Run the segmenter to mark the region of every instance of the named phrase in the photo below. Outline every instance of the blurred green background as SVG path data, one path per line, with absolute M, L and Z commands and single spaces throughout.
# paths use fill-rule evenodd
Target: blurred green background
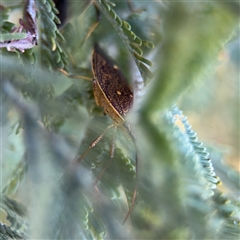
M 239 35 L 239 2 L 202 2 L 116 1 L 112 4 L 106 1 L 57 1 L 63 8 L 60 17 L 63 23 L 60 28 L 56 23 L 56 10 L 52 0 L 37 2 L 39 37 L 39 45 L 23 53 L 1 50 L 1 205 L 1 221 L 9 232 L 0 231 L 0 238 L 8 239 L 11 234 L 17 239 L 123 239 L 237 239 L 239 232 Z M 113 121 L 95 104 L 91 82 L 65 76 L 59 72 L 59 68 L 73 75 L 81 75 L 92 79 L 91 52 L 96 42 L 119 67 L 138 97 L 127 120 L 135 127 L 137 149 L 120 127 L 117 132 L 115 155 L 112 163 L 97 183 L 98 195 L 94 189 L 94 183 L 109 160 L 109 152 L 112 139 L 111 131 L 95 146 L 78 166 L 72 164 L 74 158 L 82 153 L 90 144 Z M 22 1 L 17 2 L 1 1 L 1 34 L 8 32 L 14 35 L 10 27 L 12 23 L 18 24 L 17 11 L 21 14 L 24 5 Z M 126 223 L 122 225 L 130 205 L 136 182 L 138 194 L 132 212 Z M 139 157 L 139 176 L 136 180 L 136 151 Z M 218 175 L 223 184 L 218 186 Z M 99 17 L 100 23 L 93 29 Z M 152 49 L 150 42 L 156 46 Z

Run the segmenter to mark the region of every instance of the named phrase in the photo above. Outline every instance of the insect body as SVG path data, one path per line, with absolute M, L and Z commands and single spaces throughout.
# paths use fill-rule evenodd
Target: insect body
M 93 84 L 93 88 L 96 104 L 103 107 L 105 113 L 109 115 L 113 119 L 116 124 L 122 124 L 125 120 L 124 118 L 129 111 L 132 105 L 133 101 L 133 94 L 128 85 L 123 75 L 119 70 L 117 66 L 111 64 L 111 60 L 104 54 L 100 48 L 96 44 L 92 57 L 92 68 L 94 75 Z
M 113 119 L 114 123 L 106 128 L 101 135 L 100 135 L 93 141 L 85 152 L 75 161 L 79 162 L 85 157 L 89 150 L 97 144 L 106 133 L 108 129 L 115 126 L 115 131 L 117 126 L 123 127 L 134 142 L 135 139 L 129 125 L 125 123 L 125 118 L 127 114 L 131 108 L 133 103 L 133 93 L 127 83 L 125 78 L 116 65 L 114 65 L 109 57 L 108 58 L 96 43 L 92 56 L 92 69 L 94 76 L 92 81 L 93 85 L 93 90 L 95 101 L 97 105 L 102 107 L 105 113 L 109 115 Z M 111 158 L 113 157 L 114 151 L 114 146 L 112 146 L 111 151 Z

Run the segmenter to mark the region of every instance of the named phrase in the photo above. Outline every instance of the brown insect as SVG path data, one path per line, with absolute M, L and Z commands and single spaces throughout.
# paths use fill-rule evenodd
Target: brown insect
M 96 104 L 103 107 L 105 113 L 109 115 L 113 119 L 115 123 L 119 125 L 126 121 L 124 118 L 129 111 L 132 105 L 133 101 L 133 94 L 128 85 L 123 75 L 119 70 L 117 66 L 111 64 L 111 60 L 104 54 L 100 48 L 96 44 L 92 57 L 92 70 L 94 74 L 93 85 L 93 90 L 95 98 Z
M 110 116 L 113 119 L 114 123 L 110 125 L 91 143 L 86 151 L 79 157 L 74 160 L 78 163 L 86 156 L 90 149 L 94 147 L 102 138 L 107 132 L 110 128 L 114 127 L 114 132 L 113 139 L 110 152 L 110 159 L 97 178 L 94 184 L 97 191 L 96 185 L 102 176 L 104 172 L 110 164 L 114 156 L 114 140 L 117 126 L 125 130 L 132 140 L 134 144 L 136 152 L 136 182 L 129 210 L 125 218 L 123 223 L 126 221 L 132 210 L 135 201 L 137 190 L 138 159 L 136 146 L 135 142 L 135 138 L 131 130 L 130 126 L 126 123 L 125 118 L 127 114 L 131 108 L 133 103 L 133 93 L 128 84 L 125 78 L 121 72 L 116 65 L 112 64 L 112 60 L 107 56 L 103 52 L 98 45 L 95 45 L 92 56 L 92 69 L 94 76 L 92 80 L 94 97 L 97 105 L 103 108 L 104 112 Z M 63 70 L 59 70 L 63 73 L 66 74 Z M 88 78 L 84 77 L 83 78 L 88 80 Z
M 82 155 L 82 156 L 76 160 L 80 162 L 91 148 L 94 147 L 111 127 L 119 127 L 124 128 L 132 139 L 135 139 L 129 125 L 126 124 L 125 118 L 127 114 L 131 108 L 133 103 L 133 93 L 127 83 L 126 79 L 116 65 L 112 65 L 112 60 L 107 56 L 104 53 L 99 47 L 98 45 L 95 45 L 94 50 L 92 56 L 92 70 L 94 74 L 94 77 L 92 81 L 93 85 L 93 90 L 95 101 L 97 105 L 102 107 L 105 113 L 109 115 L 113 120 L 114 124 L 108 126 L 100 136 L 96 140 L 92 142 L 89 147 Z

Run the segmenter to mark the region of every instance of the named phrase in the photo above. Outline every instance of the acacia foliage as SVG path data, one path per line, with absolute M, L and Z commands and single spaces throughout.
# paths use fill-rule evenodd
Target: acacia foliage
M 222 194 L 217 188 L 220 181 L 216 174 L 208 151 L 200 141 L 182 112 L 174 105 L 178 99 L 191 90 L 191 86 L 205 80 L 206 72 L 214 64 L 217 54 L 226 43 L 233 38 L 238 18 L 235 8 L 239 8 L 238 3 L 209 2 L 203 3 L 167 2 L 163 4 L 152 0 L 147 6 L 140 2 L 134 2 L 135 13 L 123 2 L 95 1 L 69 2 L 63 25 L 58 29 L 59 20 L 53 0 L 37 1 L 39 33 L 39 45 L 22 53 L 18 51 L 10 52 L 6 48 L 1 51 L 1 77 L 2 145 L 3 152 L 2 161 L 1 207 L 5 213 L 0 230 L 2 239 L 103 239 L 131 238 L 162 239 L 235 239 L 239 234 L 239 221 L 237 214 L 240 205 L 236 200 Z M 120 128 L 117 132 L 116 145 L 114 160 L 97 183 L 98 195 L 94 190 L 93 183 L 109 160 L 109 147 L 111 140 L 111 134 L 106 135 L 98 145 L 92 149 L 78 166 L 71 164 L 76 155 L 82 153 L 88 146 L 111 122 L 108 116 L 103 116 L 102 110 L 95 106 L 91 83 L 66 77 L 59 72 L 59 68 L 74 75 L 92 76 L 90 62 L 92 46 L 97 41 L 115 61 L 131 83 L 138 97 L 128 120 L 135 126 L 137 151 L 140 157 L 137 198 L 132 213 L 126 223 L 122 225 L 133 193 L 136 179 L 134 145 Z M 13 24 L 7 21 L 10 7 L 6 4 L 1 10 L 1 31 L 19 37 L 11 31 Z M 237 173 L 228 166 L 217 163 L 217 167 L 227 175 L 231 171 L 230 186 L 239 189 Z M 96 29 L 88 34 L 97 21 L 96 11 L 102 18 Z M 146 84 L 145 95 L 141 97 L 140 85 Z

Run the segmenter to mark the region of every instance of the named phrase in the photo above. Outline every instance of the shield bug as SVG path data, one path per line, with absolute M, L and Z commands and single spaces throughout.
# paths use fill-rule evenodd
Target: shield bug
M 103 52 L 96 43 L 92 55 L 92 71 L 94 76 L 92 80 L 93 90 L 95 101 L 98 106 L 102 107 L 105 113 L 110 116 L 113 121 L 113 124 L 109 125 L 89 146 L 83 154 L 79 157 L 75 157 L 75 162 L 79 163 L 86 156 L 90 149 L 94 147 L 102 138 L 110 128 L 114 128 L 114 134 L 112 144 L 110 150 L 110 159 L 97 178 L 94 184 L 95 188 L 97 183 L 112 160 L 114 156 L 114 140 L 117 126 L 121 128 L 126 132 L 133 142 L 134 144 L 136 155 L 135 162 L 136 160 L 135 170 L 136 168 L 136 182 L 135 187 L 130 205 L 129 210 L 125 218 L 123 223 L 126 221 L 133 207 L 135 201 L 137 189 L 138 161 L 137 148 L 135 142 L 135 138 L 130 126 L 125 119 L 127 114 L 130 110 L 133 104 L 133 99 L 134 95 L 125 78 L 117 66 L 113 64 L 111 59 Z M 88 79 L 84 77 L 84 79 Z
M 110 128 L 115 127 L 120 127 L 126 130 L 128 134 L 133 141 L 135 139 L 129 125 L 126 123 L 125 118 L 127 114 L 131 108 L 133 103 L 133 93 L 127 82 L 125 78 L 121 72 L 116 65 L 112 64 L 112 60 L 103 52 L 96 43 L 92 55 L 92 69 L 94 76 L 92 80 L 94 97 L 97 105 L 103 108 L 104 112 L 111 117 L 114 122 L 114 124 L 108 126 L 98 138 L 96 138 L 82 156 L 75 161 L 80 162 L 91 148 L 95 146 L 101 139 Z

